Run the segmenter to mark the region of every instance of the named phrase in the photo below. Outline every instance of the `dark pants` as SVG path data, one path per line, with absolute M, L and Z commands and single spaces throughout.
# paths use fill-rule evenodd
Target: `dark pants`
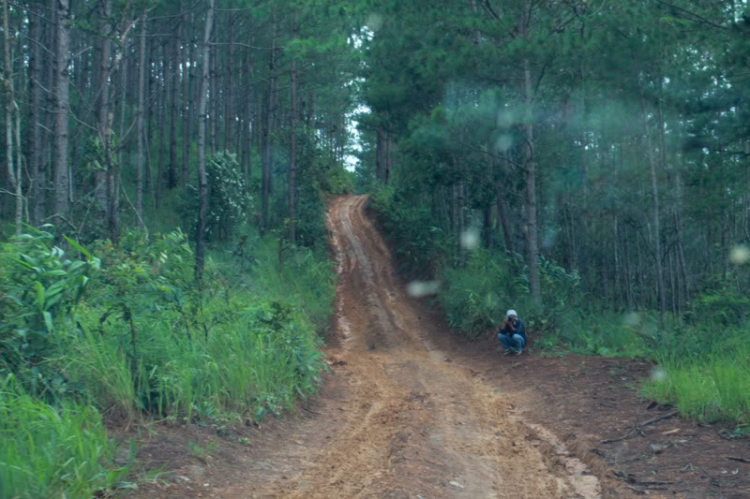
M 499 333 L 498 338 L 503 347 L 504 351 L 511 351 L 522 352 L 524 346 L 526 342 L 523 336 L 516 334 L 510 335 Z

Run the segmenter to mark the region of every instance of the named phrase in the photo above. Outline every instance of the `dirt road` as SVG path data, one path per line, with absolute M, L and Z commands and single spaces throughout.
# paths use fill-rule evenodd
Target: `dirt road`
M 485 385 L 469 367 L 460 365 L 460 359 L 435 348 L 429 339 L 433 325 L 420 304 L 405 294 L 394 274 L 390 251 L 363 212 L 366 197 L 344 197 L 335 202 L 328 216 L 338 263 L 337 324 L 338 337 L 329 351 L 333 375 L 314 410 L 314 416 L 290 428 L 288 434 L 247 466 L 244 483 L 230 488 L 213 489 L 211 496 L 231 499 L 259 497 L 310 498 L 434 498 L 445 497 L 490 498 L 591 498 L 599 496 L 599 482 L 579 461 L 571 459 L 550 433 L 513 415 L 513 400 L 495 387 Z

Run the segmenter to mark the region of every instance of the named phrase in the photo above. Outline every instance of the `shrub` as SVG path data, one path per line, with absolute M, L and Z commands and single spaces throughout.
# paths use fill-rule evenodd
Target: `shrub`
M 209 194 L 208 199 L 209 203 L 206 224 L 206 237 L 208 241 L 228 241 L 231 237 L 239 223 L 243 221 L 249 199 L 241 169 L 235 154 L 220 150 L 209 157 L 206 166 L 206 170 Z M 188 195 L 183 202 L 181 209 L 183 219 L 187 227 L 196 227 L 199 204 L 197 178 L 188 187 Z
M 27 389 L 36 394 L 53 396 L 65 389 L 64 380 L 56 372 L 49 370 L 44 362 L 47 358 L 58 354 L 60 328 L 62 324 L 70 323 L 74 307 L 79 303 L 90 281 L 89 276 L 99 268 L 99 261 L 71 239 L 68 243 L 83 253 L 87 260 L 70 259 L 63 250 L 53 244 L 54 236 L 49 232 L 35 230 L 33 234 L 24 234 L 13 238 L 11 242 L 3 246 L 0 263 L 4 273 L 0 281 L 0 294 L 4 298 L 0 305 L 0 373 L 14 373 Z

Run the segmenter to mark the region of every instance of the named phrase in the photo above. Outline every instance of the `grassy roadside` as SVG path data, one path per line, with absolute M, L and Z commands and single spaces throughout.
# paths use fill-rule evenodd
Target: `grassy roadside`
M 278 264 L 278 239 L 249 234 L 241 257 L 222 247 L 212 251 L 201 287 L 192 282 L 193 254 L 184 234 L 177 232 L 147 238 L 141 233 L 127 233 L 118 249 L 102 241 L 83 248 L 70 242 L 65 252 L 54 245 L 51 233 L 36 232 L 0 246 L 0 462 L 0 497 L 87 497 L 122 485 L 132 463 L 132 451 L 116 448 L 107 435 L 105 421 L 127 423 L 144 419 L 171 420 L 180 424 L 218 419 L 230 421 L 248 417 L 255 419 L 290 408 L 296 399 L 313 394 L 323 365 L 319 348 L 328 323 L 335 289 L 331 262 L 324 251 L 299 248 L 285 250 L 283 267 Z
M 371 205 L 389 238 L 393 241 L 404 272 L 419 279 L 433 279 L 439 282 L 439 289 L 434 298 L 435 304 L 443 310 L 450 325 L 459 334 L 476 337 L 501 324 L 505 310 L 512 308 L 519 310 L 526 321 L 535 348 L 550 352 L 570 351 L 578 354 L 647 359 L 659 365 L 651 379 L 643 381 L 642 390 L 643 395 L 676 406 L 685 417 L 706 422 L 724 420 L 741 428 L 750 423 L 750 325 L 746 311 L 750 309 L 750 300 L 734 290 L 732 284 L 705 290 L 693 300 L 691 312 L 681 317 L 668 319 L 660 329 L 657 314 L 652 311 L 623 312 L 606 308 L 593 297 L 585 296 L 580 289 L 578 276 L 567 272 L 553 262 L 542 259 L 540 265 L 544 308 L 537 308 L 532 305 L 522 256 L 501 251 L 478 248 L 468 252 L 466 265 L 458 267 L 453 258 L 458 242 L 455 237 L 434 226 L 429 209 L 401 201 L 391 188 L 384 188 L 371 195 Z

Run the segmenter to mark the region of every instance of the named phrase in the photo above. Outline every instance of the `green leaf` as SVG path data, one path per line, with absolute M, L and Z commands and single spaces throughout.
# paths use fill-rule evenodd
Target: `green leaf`
M 48 332 L 51 333 L 54 331 L 54 327 L 51 314 L 47 311 L 44 311 L 43 314 L 45 322 L 46 327 Z
M 88 258 L 93 259 L 93 256 L 82 246 L 79 243 L 72 239 L 67 236 L 63 236 L 68 242 L 72 246 Z
M 37 297 L 36 296 L 37 305 L 40 310 L 44 310 L 45 291 L 43 286 L 40 282 L 36 282 L 35 285 Z

